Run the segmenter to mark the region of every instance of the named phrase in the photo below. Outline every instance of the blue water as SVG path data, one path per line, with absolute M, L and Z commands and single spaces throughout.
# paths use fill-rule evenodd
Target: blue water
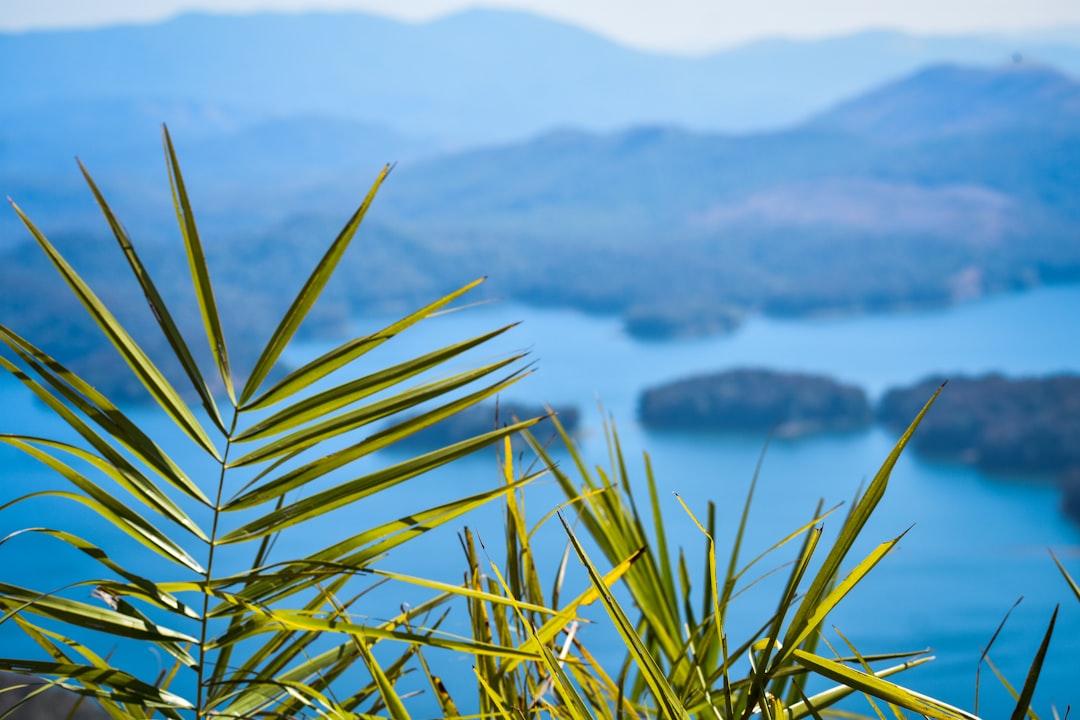
M 1059 287 L 985 300 L 946 310 L 886 316 L 784 321 L 756 318 L 728 337 L 655 343 L 628 338 L 615 319 L 507 304 L 482 306 L 437 317 L 370 354 L 371 368 L 514 321 L 522 324 L 462 365 L 528 348 L 537 369 L 505 394 L 505 398 L 576 404 L 583 412 L 581 448 L 592 463 L 607 463 L 601 422 L 605 414 L 615 420 L 638 487 L 643 483 L 641 452 L 649 452 L 661 488 L 669 541 L 687 546 L 693 568 L 701 565 L 701 539 L 670 492 L 676 492 L 702 517 L 708 500 L 717 500 L 720 551 L 728 544 L 765 438 L 647 432 L 635 422 L 636 397 L 644 387 L 694 373 L 745 365 L 820 372 L 863 386 L 874 398 L 887 388 L 934 374 L 1001 372 L 1016 376 L 1080 370 L 1080 335 L 1070 330 L 1080 309 L 1080 287 Z M 1063 606 L 1034 707 L 1044 716 L 1080 699 L 1075 683 L 1080 659 L 1080 603 L 1072 597 L 1049 556 L 1049 547 L 1080 577 L 1080 532 L 1059 513 L 1056 489 L 1036 479 L 989 477 L 961 466 L 926 461 L 908 453 L 897 465 L 887 495 L 849 565 L 878 544 L 911 529 L 873 574 L 847 598 L 827 625 L 836 627 L 864 653 L 933 648 L 937 661 L 898 678 L 900 683 L 970 710 L 979 655 L 1010 606 L 1024 596 L 991 652 L 991 659 L 1019 687 L 1055 604 Z M 861 483 L 872 477 L 897 438 L 880 427 L 857 433 L 773 441 L 766 454 L 743 557 L 753 557 L 808 520 L 819 497 L 829 506 L 849 501 Z M 491 457 L 474 457 L 397 493 L 332 516 L 332 522 L 373 524 L 416 508 L 490 486 L 498 477 Z M 445 531 L 422 539 L 410 553 L 389 559 L 386 565 L 457 581 L 463 569 L 455 537 Z M 3 431 L 50 433 L 55 422 L 12 381 L 0 381 Z M 60 553 L 33 560 L 2 547 L 5 582 L 32 571 L 41 587 L 59 586 L 66 571 L 79 564 Z M 773 579 L 733 607 L 728 632 L 735 643 L 773 610 L 762 604 Z M 5 494 L 41 481 L 39 467 L 15 452 L 0 447 Z M 982 672 L 980 714 L 993 718 L 1009 711 L 1008 696 L 986 666 Z M 538 520 L 560 500 L 552 485 L 540 483 L 527 494 L 531 515 Z M 492 546 L 498 544 L 498 513 L 493 508 L 467 520 Z M 544 567 L 553 567 L 564 546 L 554 525 L 539 536 L 552 547 Z M 612 655 L 616 651 L 601 628 L 586 628 L 584 638 Z M 408 588 L 382 591 L 387 608 L 415 600 Z M 29 521 L 10 512 L 0 515 L 3 534 Z M 374 330 L 388 318 L 358 318 L 358 332 Z M 321 348 L 310 344 L 290 351 L 294 361 L 309 357 Z M 762 573 L 791 558 L 792 549 L 760 564 Z M 292 539 L 298 545 L 320 545 L 318 532 Z M 149 411 L 137 411 L 141 424 L 162 427 Z M 77 514 L 59 517 L 60 508 L 49 519 L 83 524 Z M 826 534 L 840 523 L 838 516 L 826 521 Z M 464 678 L 468 667 L 462 667 L 447 676 Z M 384 459 L 373 458 L 362 467 L 376 467 Z

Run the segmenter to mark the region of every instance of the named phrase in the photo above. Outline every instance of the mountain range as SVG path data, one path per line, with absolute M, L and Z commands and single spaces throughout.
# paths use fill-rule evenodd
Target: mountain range
M 473 10 L 422 23 L 407 23 L 361 13 L 220 15 L 188 14 L 162 23 L 75 30 L 0 33 L 0 63 L 7 69 L 3 122 L 9 132 L 31 121 L 35 130 L 111 129 L 113 137 L 147 116 L 195 136 L 233 132 L 267 120 L 299 115 L 330 117 L 388 128 L 407 136 L 438 141 L 447 148 L 521 140 L 561 126 L 603 132 L 641 125 L 674 125 L 696 130 L 738 132 L 794 126 L 831 105 L 931 64 L 956 63 L 995 66 L 1022 60 L 1080 74 L 1080 36 L 1009 35 L 920 37 L 882 30 L 814 41 L 767 40 L 691 58 L 633 50 L 574 26 L 516 11 Z M 102 128 L 101 117 L 85 126 L 81 108 L 100 115 L 114 102 L 117 110 Z M 87 151 L 81 144 L 64 149 L 70 154 Z
M 630 50 L 574 28 L 518 13 L 473 12 L 415 26 L 361 15 L 185 16 L 160 25 L 0 36 L 0 61 L 17 68 L 0 115 L 0 190 L 9 195 L 115 300 L 138 294 L 112 276 L 115 265 L 102 256 L 108 232 L 70 158 L 79 153 L 171 294 L 191 292 L 178 274 L 173 215 L 154 125 L 166 118 L 178 148 L 222 301 L 248 307 L 239 336 L 256 337 L 346 219 L 385 161 L 399 160 L 363 227 L 361 244 L 346 257 L 345 279 L 329 288 L 309 331 L 335 334 L 353 313 L 407 308 L 484 274 L 490 295 L 622 314 L 631 329 L 662 336 L 731 330 L 746 313 L 792 314 L 882 311 L 947 304 L 991 293 L 1080 278 L 1080 84 L 1067 73 L 1080 71 L 1080 43 L 1039 44 L 1014 38 L 914 38 L 877 32 L 815 43 L 770 42 L 698 58 L 667 57 Z M 0 311 L 22 330 L 42 332 L 65 345 L 71 359 L 104 365 L 91 329 L 79 326 L 63 293 L 41 295 L 56 279 L 11 212 L 0 218 Z M 923 61 L 975 58 L 981 65 Z

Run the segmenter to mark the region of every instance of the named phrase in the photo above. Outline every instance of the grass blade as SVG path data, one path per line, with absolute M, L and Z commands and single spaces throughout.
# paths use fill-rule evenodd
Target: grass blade
M 640 669 L 645 680 L 658 704 L 658 716 L 675 720 L 680 718 L 689 719 L 688 714 L 671 687 L 666 677 L 637 634 L 637 630 L 627 617 L 604 582 L 603 578 L 589 559 L 570 527 L 560 514 L 560 519 L 581 562 L 586 568 L 593 585 L 634 661 Z
M 1031 702 L 1053 633 L 1059 609 L 1056 605 L 1046 631 L 1030 667 L 1015 707 L 1011 716 L 1011 720 L 1023 720 L 1030 711 Z
M 791 654 L 795 661 L 807 668 L 846 686 L 936 720 L 979 720 L 975 716 L 958 709 L 930 699 L 920 694 L 884 680 L 879 677 L 856 670 L 840 663 L 796 648 Z

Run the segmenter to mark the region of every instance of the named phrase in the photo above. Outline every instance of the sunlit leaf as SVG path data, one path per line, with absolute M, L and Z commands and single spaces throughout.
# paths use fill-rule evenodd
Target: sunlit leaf
M 162 132 L 171 189 L 178 222 L 184 241 L 195 291 L 212 353 L 229 397 L 235 403 L 232 375 L 227 349 L 204 252 L 175 150 L 167 127 L 163 126 Z
M 295 298 L 260 355 L 247 381 L 239 399 L 241 405 L 245 404 L 255 393 L 270 371 L 293 336 L 335 270 L 367 212 L 379 188 L 391 169 L 388 164 L 377 177 L 364 200 L 328 249 Z

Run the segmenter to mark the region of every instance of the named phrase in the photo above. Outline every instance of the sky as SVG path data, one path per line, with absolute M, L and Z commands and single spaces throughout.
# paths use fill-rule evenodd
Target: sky
M 697 54 L 769 37 L 816 38 L 868 29 L 898 29 L 923 34 L 1013 32 L 1068 27 L 1080 31 L 1080 0 L 812 0 L 583 0 L 490 0 L 480 3 L 463 0 L 0 0 L 0 31 L 102 26 L 107 24 L 158 21 L 188 10 L 239 13 L 259 11 L 352 10 L 371 12 L 404 20 L 423 21 L 468 8 L 482 7 L 524 10 L 579 25 L 634 48 L 683 54 Z

